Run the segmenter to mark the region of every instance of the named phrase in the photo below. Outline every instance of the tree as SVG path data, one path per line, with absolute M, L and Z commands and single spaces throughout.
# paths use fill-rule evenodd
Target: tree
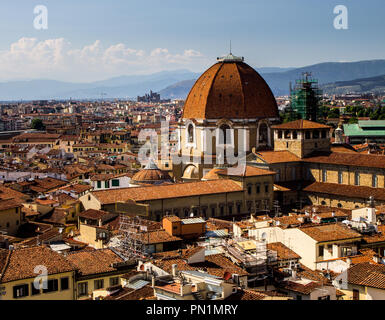
M 332 108 L 334 109 L 330 109 L 328 113 L 328 118 L 330 119 L 335 118 L 339 118 L 340 114 L 340 112 L 338 108 Z
M 42 120 L 38 118 L 34 118 L 31 123 L 31 128 L 33 129 L 40 130 L 44 130 L 45 128 L 45 127 Z
M 351 117 L 348 122 L 350 124 L 354 124 L 358 123 L 358 119 L 355 117 Z

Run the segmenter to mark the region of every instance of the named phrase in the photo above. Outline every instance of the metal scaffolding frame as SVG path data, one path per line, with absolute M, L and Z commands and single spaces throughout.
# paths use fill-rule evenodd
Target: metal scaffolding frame
M 297 115 L 302 119 L 316 121 L 319 116 L 319 106 L 322 94 L 322 90 L 319 89 L 318 84 L 318 80 L 312 78 L 312 74 L 309 72 L 304 72 L 301 79 L 297 80 L 293 89 L 290 84 L 290 104 L 291 112 Z
M 143 258 L 147 258 L 148 254 L 145 249 L 145 245 L 142 239 L 142 233 L 141 229 L 142 223 L 142 218 L 138 217 L 132 217 L 122 214 L 119 217 L 119 234 L 120 242 L 119 246 L 115 248 L 124 259 L 129 260 Z

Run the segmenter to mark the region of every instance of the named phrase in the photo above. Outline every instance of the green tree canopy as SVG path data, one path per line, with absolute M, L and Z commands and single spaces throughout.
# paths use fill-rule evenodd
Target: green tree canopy
M 38 118 L 34 118 L 31 123 L 31 128 L 33 129 L 40 130 L 44 130 L 45 128 L 45 127 L 42 120 Z

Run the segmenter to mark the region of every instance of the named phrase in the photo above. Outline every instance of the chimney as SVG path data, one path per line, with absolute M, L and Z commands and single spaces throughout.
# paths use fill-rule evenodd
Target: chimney
M 155 286 L 155 277 L 156 276 L 152 275 L 151 282 L 151 287 L 154 288 Z
M 349 256 L 346 260 L 346 262 L 348 266 L 349 269 L 352 263 L 352 261 L 350 257 Z
M 184 285 L 182 281 L 180 284 L 180 295 L 183 296 L 184 289 L 183 291 L 184 288 Z
M 177 264 L 173 264 L 172 267 L 172 276 L 175 277 L 177 276 Z
M 297 219 L 300 223 L 304 223 L 304 218 L 302 217 L 298 217 Z

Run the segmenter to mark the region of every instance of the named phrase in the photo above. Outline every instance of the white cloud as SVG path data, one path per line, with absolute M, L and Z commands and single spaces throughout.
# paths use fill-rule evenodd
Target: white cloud
M 10 45 L 9 49 L 0 51 L 0 80 L 5 81 L 9 80 L 22 79 L 46 78 L 70 81 L 93 81 L 126 74 L 150 73 L 162 70 L 183 68 L 197 70 L 208 63 L 208 59 L 198 51 L 188 48 L 181 53 L 171 53 L 167 48 L 156 48 L 149 52 L 141 49 L 128 48 L 124 43 L 118 43 L 105 48 L 99 40 L 80 48 L 74 48 L 71 43 L 62 38 L 44 40 L 39 41 L 35 38 L 22 38 Z

